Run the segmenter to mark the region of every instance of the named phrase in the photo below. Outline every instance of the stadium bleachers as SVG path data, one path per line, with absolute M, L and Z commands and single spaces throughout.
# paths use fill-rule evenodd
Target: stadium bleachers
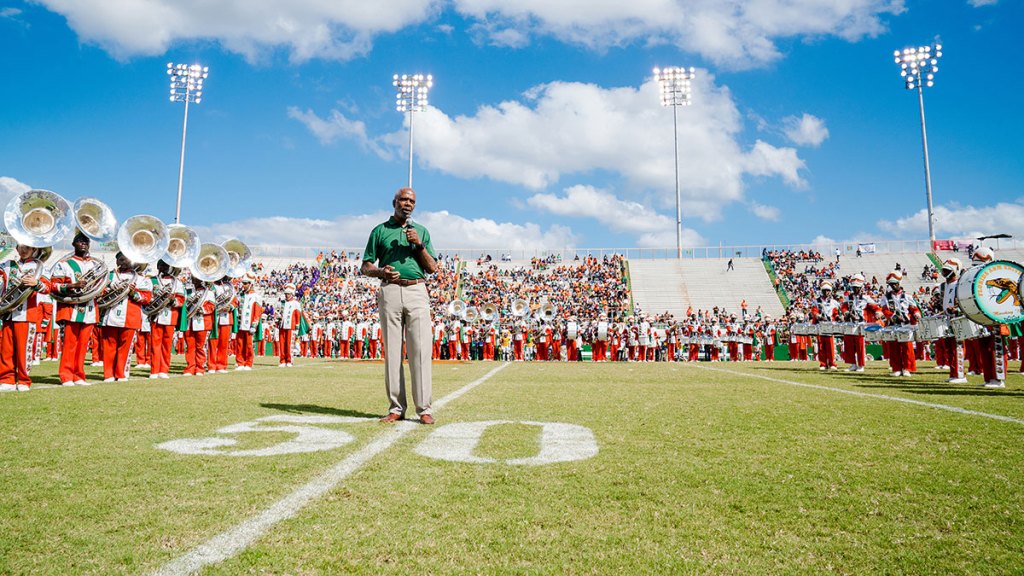
M 745 298 L 748 305 L 748 311 L 752 313 L 760 306 L 764 313 L 777 317 L 783 314 L 783 307 L 760 260 L 753 258 L 735 258 L 733 262 L 734 270 L 727 270 L 728 259 L 638 260 L 629 260 L 634 300 L 646 313 L 657 314 L 667 311 L 679 318 L 684 318 L 687 307 L 691 306 L 695 310 L 710 310 L 715 307 L 739 314 L 741 303 Z
M 862 273 L 867 281 L 871 282 L 872 278 L 877 278 L 879 282 L 884 283 L 886 277 L 895 267 L 898 262 L 904 274 L 903 287 L 909 292 L 917 292 L 921 286 L 931 287 L 939 283 L 938 279 L 922 278 L 922 271 L 926 265 L 933 265 L 932 259 L 925 253 L 909 253 L 902 253 L 866 254 L 860 257 L 844 255 L 840 262 L 840 276 L 845 276 L 857 273 Z

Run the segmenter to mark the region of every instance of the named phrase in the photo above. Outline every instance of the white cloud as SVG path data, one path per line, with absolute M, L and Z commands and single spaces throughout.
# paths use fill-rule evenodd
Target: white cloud
M 527 200 L 529 205 L 541 210 L 561 216 L 585 218 L 593 219 L 612 231 L 637 235 L 639 247 L 659 247 L 675 245 L 675 220 L 637 202 L 621 200 L 609 192 L 586 186 L 578 185 L 566 189 L 564 197 L 551 194 L 536 194 Z M 693 229 L 683 229 L 683 244 L 687 246 L 699 246 L 705 243 L 704 239 Z
M 417 116 L 417 158 L 423 166 L 465 179 L 484 177 L 541 191 L 566 175 L 583 175 L 599 170 L 623 176 L 634 190 L 653 190 L 655 208 L 675 207 L 672 111 L 658 106 L 658 85 L 652 80 L 639 87 L 606 88 L 584 83 L 557 82 L 537 86 L 525 93 L 522 101 L 507 101 L 479 108 L 474 115 L 450 117 L 432 106 Z M 679 133 L 681 194 L 684 213 L 708 220 L 718 219 L 723 205 L 742 200 L 745 176 L 778 177 L 798 189 L 806 185 L 800 173 L 806 167 L 795 149 L 758 141 L 746 152 L 738 141 L 743 125 L 729 89 L 715 85 L 713 77 L 701 71 L 695 83 L 694 105 L 680 111 Z M 407 134 L 404 130 L 379 137 L 380 142 L 401 155 L 406 154 Z M 340 134 L 362 139 L 339 129 Z M 331 118 L 341 114 L 332 110 Z
M 0 176 L 0 212 L 2 212 L 10 200 L 17 195 L 30 190 L 32 187 L 13 178 L 4 176 Z M 2 220 L 0 217 L 0 229 L 3 225 Z
M 372 228 L 390 217 L 388 211 L 362 215 L 345 215 L 330 219 L 271 217 L 246 219 L 196 227 L 196 232 L 206 241 L 222 241 L 232 236 L 256 246 L 312 247 L 362 249 Z M 496 221 L 485 218 L 470 219 L 444 211 L 415 214 L 415 220 L 429 229 L 435 250 L 477 249 L 548 250 L 555 248 L 572 248 L 576 242 L 576 237 L 569 227 L 554 225 L 545 230 L 533 223 L 520 224 Z
M 633 0 L 563 0 L 556 2 L 537 0 L 453 0 L 457 10 L 479 22 L 479 27 L 492 32 L 494 44 L 503 44 L 501 37 L 516 29 L 521 36 L 550 35 L 563 41 L 599 50 L 635 43 L 651 45 L 671 44 L 687 52 L 696 53 L 722 66 L 746 68 L 763 64 L 781 57 L 775 41 L 783 38 L 834 35 L 850 41 L 877 36 L 886 30 L 883 17 L 904 12 L 903 0 L 845 0 L 837 2 L 822 2 L 818 0 Z
M 304 124 L 322 144 L 328 145 L 342 137 L 356 141 L 365 149 L 369 150 L 385 159 L 391 159 L 392 155 L 389 151 L 383 148 L 375 141 L 368 137 L 365 122 L 351 120 L 338 110 L 332 110 L 328 119 L 322 119 L 310 110 L 303 111 L 294 106 L 287 109 L 288 116 Z
M 1016 237 L 1024 237 L 1024 201 L 1020 200 L 1013 202 L 1002 202 L 992 206 L 962 206 L 956 203 L 945 206 L 934 207 L 936 236 L 940 238 L 967 238 L 999 233 L 1008 233 Z M 893 221 L 883 220 L 878 222 L 878 228 L 901 238 L 926 238 L 928 233 L 927 210 L 923 209 L 916 213 Z
M 442 0 L 387 0 L 386 9 L 379 3 L 360 0 L 292 0 L 288 2 L 273 0 L 180 0 L 39 0 L 40 4 L 62 15 L 84 41 L 99 44 L 117 57 L 163 54 L 175 41 L 212 40 L 218 42 L 227 50 L 242 54 L 251 60 L 258 59 L 269 50 L 280 47 L 288 48 L 292 61 L 300 62 L 311 58 L 346 59 L 362 55 L 370 51 L 374 35 L 396 31 L 427 20 L 440 8 Z
M 99 44 L 117 57 L 163 54 L 176 41 L 211 40 L 252 60 L 276 48 L 285 47 L 295 62 L 312 58 L 349 59 L 369 52 L 375 36 L 431 21 L 449 9 L 470 20 L 470 31 L 499 46 L 524 46 L 536 35 L 546 35 L 596 51 L 629 44 L 672 45 L 726 67 L 749 68 L 780 58 L 779 39 L 836 36 L 851 41 L 879 35 L 886 30 L 885 17 L 903 12 L 904 0 L 678 0 L 458 0 L 389 0 L 385 3 L 356 0 L 245 0 L 37 0 L 39 4 L 63 16 L 84 41 Z M 972 0 L 975 6 L 991 0 Z
M 779 208 L 761 204 L 755 201 L 752 201 L 749 206 L 754 215 L 764 220 L 777 221 L 781 219 L 781 212 Z
M 0 18 L 14 18 L 22 14 L 22 10 L 17 8 L 9 7 L 2 7 L 0 10 Z
M 810 114 L 804 113 L 801 117 L 789 116 L 783 119 L 783 130 L 786 137 L 795 144 L 805 146 L 818 147 L 828 138 L 829 132 L 823 120 Z
M 989 6 L 997 4 L 999 0 L 968 0 L 969 5 L 976 8 L 985 6 Z

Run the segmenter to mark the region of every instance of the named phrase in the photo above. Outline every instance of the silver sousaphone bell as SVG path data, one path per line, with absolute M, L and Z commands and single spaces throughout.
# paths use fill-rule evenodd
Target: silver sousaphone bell
M 118 229 L 117 240 L 119 250 L 134 264 L 153 264 L 164 255 L 167 249 L 169 241 L 168 229 L 161 220 L 154 216 L 148 215 L 137 215 L 126 219 Z
M 89 197 L 85 197 L 76 201 L 74 208 L 74 216 L 78 229 L 94 242 L 105 243 L 115 239 L 117 230 L 117 221 L 112 210 L 104 203 L 97 199 Z
M 199 255 L 202 245 L 197 233 L 190 227 L 180 224 L 171 224 L 167 226 L 169 239 L 166 250 L 161 259 L 173 268 L 186 268 L 191 266 Z
M 58 194 L 47 190 L 30 190 L 11 198 L 4 211 L 4 223 L 9 234 L 20 244 L 38 248 L 50 246 L 58 243 L 72 230 L 75 223 L 72 208 L 69 202 Z
M 220 245 L 212 243 L 203 243 L 197 256 L 190 268 L 193 277 L 206 282 L 213 282 L 219 280 L 227 273 L 229 262 L 229 257 L 227 251 Z
M 250 269 L 252 262 L 252 253 L 245 243 L 237 239 L 230 239 L 221 244 L 228 256 L 228 265 L 226 274 L 232 278 L 238 278 L 244 276 Z

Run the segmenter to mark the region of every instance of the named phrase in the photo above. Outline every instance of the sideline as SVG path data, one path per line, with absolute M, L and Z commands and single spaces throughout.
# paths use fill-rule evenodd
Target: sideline
M 101 380 L 93 380 L 86 386 L 65 386 L 58 384 L 32 384 L 31 390 L 59 389 L 63 390 L 75 388 L 85 388 L 98 385 L 121 384 L 125 382 L 105 382 Z M 147 375 L 131 376 L 126 382 L 151 382 L 157 385 L 162 379 L 150 379 Z M 290 368 L 306 368 L 315 366 L 320 367 L 332 364 L 328 362 L 314 362 L 304 361 Z M 202 382 L 208 378 L 216 380 L 223 374 L 219 373 L 209 373 L 209 372 L 200 377 L 194 376 L 191 378 L 198 378 L 197 382 Z M 278 367 L 275 365 L 258 365 L 250 371 L 261 371 Z M 232 369 L 222 375 L 228 375 L 233 374 L 238 375 L 245 372 Z M 184 378 L 183 374 L 179 373 L 169 374 L 169 379 Z M 311 359 L 314 360 L 327 360 L 325 359 Z
M 161 576 L 168 575 L 194 574 L 206 566 L 227 560 L 244 550 L 278 523 L 294 516 L 305 506 L 331 490 L 372 458 L 387 449 L 409 432 L 419 427 L 417 423 L 405 421 L 396 423 L 381 435 L 372 440 L 368 444 L 261 512 L 211 539 L 168 563 L 152 574 Z M 506 363 L 496 367 L 480 378 L 434 402 L 431 408 L 438 409 L 460 397 L 486 381 L 510 364 Z
M 856 391 L 813 384 L 797 382 L 762 375 L 697 365 L 699 369 L 761 379 L 773 382 L 795 386 L 839 393 L 865 398 L 879 399 L 909 404 L 924 407 L 952 412 L 965 415 L 976 416 L 1020 425 L 1024 425 L 1024 420 L 1007 416 L 982 412 L 953 406 L 879 394 Z

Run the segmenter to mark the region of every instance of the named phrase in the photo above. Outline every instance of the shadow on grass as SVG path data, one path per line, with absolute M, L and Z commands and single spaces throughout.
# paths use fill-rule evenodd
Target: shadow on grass
M 341 409 L 315 405 L 303 404 L 290 404 L 260 403 L 261 407 L 290 413 L 303 414 L 318 414 L 338 416 L 366 418 L 376 418 L 382 415 L 375 413 L 369 413 L 353 410 Z

